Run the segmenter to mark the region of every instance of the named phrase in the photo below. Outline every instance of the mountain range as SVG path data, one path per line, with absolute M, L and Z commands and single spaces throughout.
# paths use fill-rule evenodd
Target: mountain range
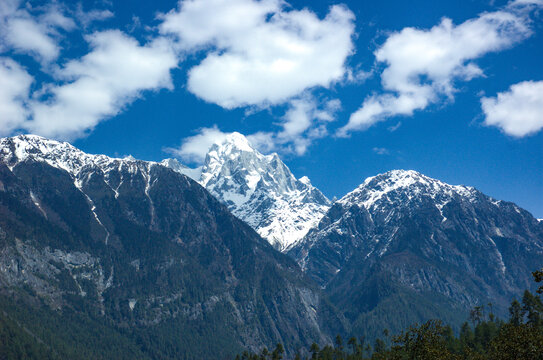
M 209 149 L 202 168 L 191 169 L 174 159 L 154 162 L 87 154 L 68 144 L 30 135 L 0 139 L 0 282 L 1 324 L 20 331 L 52 358 L 101 357 L 87 347 L 91 343 L 108 357 L 145 358 L 224 358 L 244 348 L 255 350 L 281 342 L 290 354 L 313 343 L 330 343 L 336 334 L 362 336 L 373 339 L 387 327 L 393 334 L 414 323 L 437 317 L 459 327 L 473 306 L 491 303 L 493 313 L 505 318 L 509 301 L 526 289 L 533 289 L 530 272 L 543 266 L 543 223 L 513 203 L 493 199 L 472 187 L 450 185 L 411 170 L 395 170 L 369 178 L 351 192 L 332 204 L 306 177 L 296 178 L 276 154 L 262 155 L 242 135 L 235 132 Z

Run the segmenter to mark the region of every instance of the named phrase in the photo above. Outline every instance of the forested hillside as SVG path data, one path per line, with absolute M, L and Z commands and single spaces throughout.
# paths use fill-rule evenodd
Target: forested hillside
M 349 338 L 345 340 L 337 334 L 334 344 L 321 346 L 315 343 L 308 349 L 303 349 L 296 354 L 294 359 L 329 360 L 434 360 L 438 359 L 447 360 L 541 360 L 543 356 L 543 302 L 540 296 L 527 290 L 523 294 L 521 302 L 514 300 L 509 307 L 510 318 L 505 322 L 494 315 L 492 304 L 475 307 L 470 313 L 469 321 L 464 322 L 459 333 L 455 334 L 450 325 L 446 325 L 440 320 L 430 320 L 421 325 L 412 325 L 400 334 L 391 336 L 388 330 L 384 331 L 381 337 L 370 344 L 364 336 Z M 264 349 L 257 354 L 246 351 L 236 357 L 236 360 L 275 360 L 282 359 L 284 353 L 282 345 L 278 344 L 273 350 Z M 532 273 L 537 282 L 543 282 L 543 270 Z M 537 292 L 543 294 L 543 284 Z M 301 353 L 310 355 L 302 356 Z

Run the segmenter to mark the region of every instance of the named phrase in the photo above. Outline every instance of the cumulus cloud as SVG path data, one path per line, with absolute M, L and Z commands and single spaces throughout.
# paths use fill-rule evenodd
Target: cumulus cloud
M 305 90 L 316 86 L 329 87 L 332 83 L 341 79 L 346 73 L 345 60 L 353 51 L 352 37 L 354 30 L 354 14 L 344 6 L 332 6 L 324 19 L 320 19 L 308 9 L 285 11 L 286 3 L 280 0 L 181 0 L 178 9 L 165 14 L 160 28 L 161 34 L 173 34 L 181 51 L 192 52 L 200 50 L 207 52 L 205 58 L 188 72 L 188 89 L 200 98 L 228 109 L 251 105 L 265 106 L 283 103 L 300 94 Z
M 34 79 L 18 64 L 14 61 L 8 58 L 0 58 L 0 77 L 1 81 L 0 92 L 0 136 L 4 136 L 8 135 L 13 131 L 22 127 L 27 117 L 27 111 L 24 105 L 28 99 L 30 87 Z
M 515 137 L 523 137 L 540 131 L 543 127 L 543 81 L 525 81 L 511 86 L 509 90 L 505 92 L 498 93 L 496 97 L 485 97 L 481 99 L 482 109 L 485 115 L 484 125 L 499 127 L 505 134 Z
M 46 136 L 68 139 L 72 139 L 79 136 L 95 126 L 103 119 L 116 115 L 127 104 L 135 99 L 145 90 L 172 89 L 170 70 L 177 66 L 178 61 L 174 52 L 169 43 L 161 38 L 141 46 L 135 39 L 119 31 L 113 30 L 95 33 L 86 37 L 91 47 L 91 51 L 80 59 L 70 61 L 57 72 L 56 76 L 65 82 L 60 85 L 49 86 L 44 89 L 47 100 L 34 100 L 29 104 L 34 116 L 25 126 L 31 131 Z
M 372 95 L 366 98 L 360 108 L 350 116 L 349 122 L 337 132 L 339 136 L 346 136 L 350 132 L 357 130 L 364 130 L 376 123 L 397 115 L 411 116 L 414 111 L 424 109 L 430 104 L 445 99 L 452 100 L 455 92 L 454 82 L 460 80 L 467 81 L 475 77 L 482 76 L 483 72 L 473 61 L 490 52 L 496 52 L 508 48 L 530 36 L 532 32 L 529 25 L 530 21 L 524 12 L 525 6 L 519 2 L 500 11 L 484 13 L 457 26 L 450 19 L 445 18 L 437 25 L 429 29 L 406 28 L 390 35 L 382 46 L 375 51 L 376 60 L 386 66 L 381 75 L 381 82 L 385 93 Z M 524 0 L 523 2 L 533 4 L 533 1 Z
M 100 121 L 116 115 L 127 105 L 147 90 L 173 89 L 170 70 L 178 66 L 178 57 L 169 40 L 162 37 L 151 38 L 144 44 L 118 30 L 102 31 L 83 36 L 89 46 L 89 52 L 80 58 L 67 61 L 62 67 L 55 64 L 59 57 L 61 48 L 59 44 L 63 36 L 60 31 L 71 31 L 77 28 L 76 21 L 85 27 L 92 22 L 106 19 L 114 15 L 109 10 L 92 10 L 84 12 L 81 5 L 69 11 L 65 6 L 55 2 L 40 7 L 25 6 L 18 0 L 5 0 L 0 3 L 0 51 L 12 51 L 29 54 L 44 65 L 42 71 L 53 78 L 53 82 L 41 83 L 39 89 L 30 94 L 30 88 L 33 78 L 13 60 L 3 59 L 0 63 L 2 86 L 0 94 L 2 134 L 6 135 L 17 129 L 33 132 L 45 136 L 71 140 L 84 135 L 93 129 Z M 73 19 L 65 14 L 73 14 Z
M 22 79 L 18 86 L 3 87 L 1 95 L 3 103 L 10 104 L 10 116 L 3 118 L 5 134 L 17 128 L 46 136 L 70 140 L 87 135 L 100 122 L 116 115 L 145 91 L 174 88 L 169 72 L 188 56 L 201 53 L 203 60 L 187 72 L 187 88 L 202 99 L 216 103 L 225 108 L 246 107 L 254 109 L 276 105 L 287 105 L 287 112 L 279 120 L 277 132 L 262 132 L 249 135 L 262 148 L 275 148 L 281 145 L 298 154 L 304 153 L 312 140 L 327 134 L 326 123 L 333 120 L 340 101 L 320 102 L 312 98 L 311 89 L 315 87 L 328 87 L 336 81 L 355 77 L 345 64 L 346 59 L 353 51 L 354 16 L 345 6 L 332 6 L 322 19 L 308 9 L 294 10 L 283 0 L 182 0 L 176 9 L 159 16 L 159 28 L 148 28 L 147 41 L 142 43 L 118 30 L 102 31 L 84 35 L 92 22 L 105 20 L 115 15 L 110 10 L 84 10 L 81 4 L 67 5 L 57 2 L 33 7 L 18 0 L 0 1 L 0 51 L 29 54 L 42 64 L 41 70 L 53 81 L 39 83 L 31 90 L 32 77 L 14 62 L 2 62 L 2 72 L 11 72 L 10 79 Z M 89 52 L 80 58 L 64 59 L 61 52 L 66 31 L 81 30 L 89 46 Z M 220 130 L 202 129 L 201 137 L 191 139 L 201 141 Z M 181 147 L 180 157 L 192 157 L 190 147 Z
M 53 4 L 36 10 L 39 14 L 35 16 L 29 12 L 27 8 L 20 8 L 21 4 L 20 0 L 5 0 L 0 6 L 0 42 L 3 48 L 11 48 L 18 52 L 28 54 L 43 62 L 50 62 L 56 59 L 59 55 L 60 50 L 59 41 L 59 30 L 64 30 L 69 31 L 74 29 L 75 25 L 74 21 L 65 15 L 63 10 L 59 5 Z

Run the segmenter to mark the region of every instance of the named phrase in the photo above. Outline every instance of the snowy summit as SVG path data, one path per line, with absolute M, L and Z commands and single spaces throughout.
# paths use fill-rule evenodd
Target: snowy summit
M 213 145 L 209 150 L 201 169 L 190 169 L 171 159 L 163 160 L 163 164 L 177 171 L 194 178 L 222 202 L 227 205 L 232 212 L 251 226 L 264 238 L 279 250 L 284 251 L 306 235 L 309 229 L 316 225 L 329 208 L 330 202 L 321 192 L 312 185 L 307 177 L 296 179 L 285 164 L 280 160 L 277 154 L 265 155 L 256 150 L 242 134 L 232 133 L 227 136 L 223 142 Z

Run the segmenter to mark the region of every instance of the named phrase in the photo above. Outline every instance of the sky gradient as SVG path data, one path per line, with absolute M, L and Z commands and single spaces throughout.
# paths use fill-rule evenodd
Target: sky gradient
M 264 153 L 277 152 L 297 177 L 306 176 L 328 197 L 341 197 L 369 177 L 393 169 L 412 169 L 446 182 L 473 186 L 493 197 L 517 203 L 538 218 L 543 218 L 543 17 L 542 0 L 490 1 L 345 1 L 208 0 L 162 1 L 90 1 L 80 2 L 6 0 L 0 6 L 0 137 L 29 132 L 69 142 L 87 152 L 154 160 L 175 156 L 188 165 L 198 166 L 209 144 L 234 131 L 244 134 Z

